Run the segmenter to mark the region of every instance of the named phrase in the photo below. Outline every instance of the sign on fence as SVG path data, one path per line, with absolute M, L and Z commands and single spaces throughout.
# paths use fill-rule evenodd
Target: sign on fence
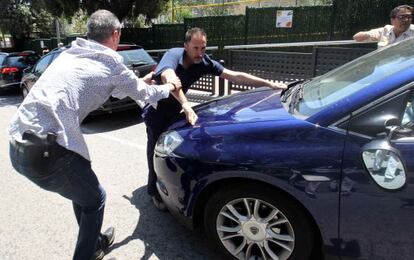
M 292 28 L 293 12 L 293 10 L 277 10 L 276 15 L 276 28 Z

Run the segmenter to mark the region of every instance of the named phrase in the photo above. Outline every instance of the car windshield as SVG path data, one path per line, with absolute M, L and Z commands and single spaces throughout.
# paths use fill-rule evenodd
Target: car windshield
M 313 80 L 303 86 L 298 87 L 302 93 L 295 96 L 300 96 L 300 101 L 297 102 L 296 110 L 303 116 L 310 116 L 320 111 L 326 107 L 340 100 L 345 98 L 362 89 L 382 80 L 387 77 L 397 72 L 414 66 L 414 39 L 410 39 L 362 58 L 360 58 Z
M 124 64 L 128 65 L 137 64 L 151 64 L 155 63 L 151 56 L 143 49 L 131 49 L 133 50 L 128 50 L 118 51 L 118 53 L 122 56 L 124 60 Z

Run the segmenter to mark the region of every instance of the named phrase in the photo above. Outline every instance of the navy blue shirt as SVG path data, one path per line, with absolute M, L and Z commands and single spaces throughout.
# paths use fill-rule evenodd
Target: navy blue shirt
M 219 77 L 225 68 L 220 63 L 209 58 L 208 54 L 204 54 L 202 62 L 190 65 L 187 69 L 184 69 L 183 62 L 186 52 L 184 48 L 172 48 L 166 52 L 156 68 L 154 77 L 157 82 L 161 84 L 161 74 L 167 69 L 173 69 L 181 81 L 183 91 L 185 94 L 193 83 L 194 83 L 206 74 L 211 74 Z M 168 98 L 158 101 L 157 107 L 157 111 L 169 114 L 172 116 L 178 114 L 181 109 L 180 103 L 171 94 Z

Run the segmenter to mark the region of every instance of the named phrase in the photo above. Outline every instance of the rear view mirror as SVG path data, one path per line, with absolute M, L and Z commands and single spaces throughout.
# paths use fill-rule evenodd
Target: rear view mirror
M 362 158 L 366 168 L 370 175 L 377 185 L 385 189 L 390 190 L 394 190 L 402 188 L 406 182 L 406 171 L 400 155 L 399 151 L 392 147 L 389 143 L 387 139 L 377 139 L 365 145 L 362 149 Z

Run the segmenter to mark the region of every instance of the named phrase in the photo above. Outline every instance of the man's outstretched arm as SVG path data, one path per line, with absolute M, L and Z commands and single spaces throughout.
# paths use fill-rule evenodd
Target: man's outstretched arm
M 183 110 L 186 115 L 187 122 L 193 125 L 195 124 L 198 118 L 198 117 L 192 108 L 185 95 L 180 85 L 180 87 L 178 90 L 171 92 L 171 93 L 177 100 L 181 105 Z M 161 73 L 161 79 L 163 83 L 171 82 L 175 82 L 178 78 L 174 70 L 172 69 L 167 69 Z
M 228 80 L 234 83 L 241 85 L 247 85 L 256 87 L 267 86 L 268 86 L 275 89 L 285 89 L 288 87 L 282 82 L 274 82 L 254 76 L 250 74 L 242 72 L 230 70 L 225 68 L 220 76 L 220 77 Z

